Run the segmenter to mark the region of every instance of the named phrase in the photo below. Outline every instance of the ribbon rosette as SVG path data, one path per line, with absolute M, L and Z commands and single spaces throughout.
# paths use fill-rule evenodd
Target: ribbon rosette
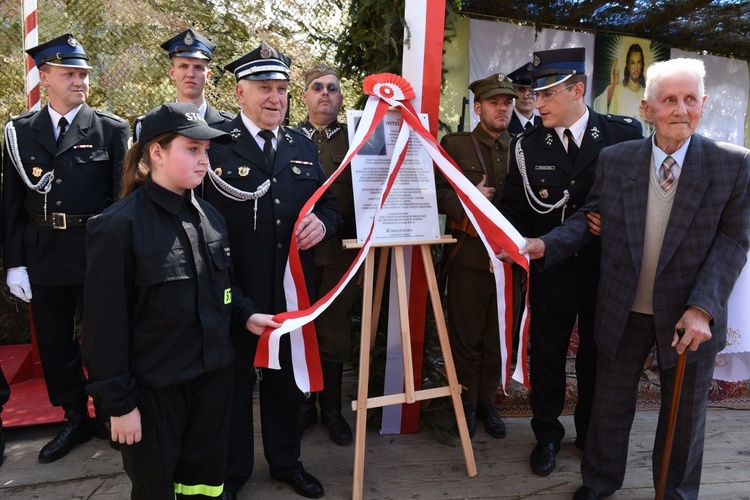
M 363 83 L 363 89 L 369 97 L 348 152 L 339 167 L 304 205 L 295 224 L 292 236 L 303 218 L 315 208 L 315 204 L 328 187 L 338 178 L 375 130 L 392 106 L 401 110 L 401 124 L 387 176 L 366 238 L 355 259 L 338 284 L 311 306 L 309 300 L 297 245 L 293 235 L 284 278 L 287 311 L 276 315 L 273 319 L 283 325 L 277 329 L 266 329 L 259 340 L 255 361 L 256 366 L 279 369 L 279 343 L 282 335 L 289 334 L 292 348 L 292 361 L 296 383 L 302 392 L 314 392 L 323 389 L 322 373 L 313 321 L 329 306 L 356 273 L 368 254 L 375 224 L 402 165 L 412 131 L 456 192 L 468 216 L 485 245 L 493 265 L 498 299 L 498 317 L 508 328 L 501 328 L 502 386 L 506 387 L 510 370 L 512 343 L 512 307 L 505 306 L 512 303 L 512 278 L 510 266 L 499 261 L 495 256 L 503 249 L 528 272 L 528 259 L 517 252 L 525 244 L 523 238 L 514 228 L 463 174 L 422 123 L 410 101 L 416 96 L 410 83 L 396 74 L 383 73 L 368 76 Z M 526 356 L 520 356 L 512 377 L 528 386 Z M 517 352 L 525 353 L 528 333 L 528 313 L 525 309 Z

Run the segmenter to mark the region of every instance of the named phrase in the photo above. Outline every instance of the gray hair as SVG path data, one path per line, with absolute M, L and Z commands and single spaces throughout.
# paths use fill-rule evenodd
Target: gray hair
M 657 62 L 650 65 L 646 71 L 646 83 L 644 99 L 650 102 L 650 97 L 656 94 L 662 79 L 672 76 L 681 75 L 693 76 L 698 83 L 699 97 L 705 96 L 705 92 L 704 81 L 706 73 L 705 67 L 702 60 L 689 58 L 678 58 L 665 61 Z

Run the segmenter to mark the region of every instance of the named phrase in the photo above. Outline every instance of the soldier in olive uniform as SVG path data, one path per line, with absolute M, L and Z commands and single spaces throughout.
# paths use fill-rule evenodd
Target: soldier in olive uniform
M 338 297 L 315 321 L 322 364 L 324 387 L 319 396 L 322 424 L 328 427 L 331 440 L 338 445 L 349 445 L 353 439 L 351 428 L 341 413 L 341 394 L 343 367 L 349 355 L 351 330 L 349 312 L 354 302 L 356 293 L 356 284 L 353 279 L 342 291 Z M 337 120 L 343 101 L 343 97 L 339 77 L 332 68 L 323 64 L 315 64 L 305 74 L 305 89 L 302 96 L 308 110 L 308 118 L 296 128 L 315 143 L 318 149 L 320 162 L 327 177 L 331 176 L 340 165 L 349 147 L 347 126 Z M 342 223 L 331 239 L 315 248 L 316 288 L 319 297 L 331 290 L 342 278 L 356 256 L 356 251 L 342 249 L 342 239 L 356 238 L 356 230 L 351 169 L 346 169 L 329 188 L 337 201 Z M 304 429 L 313 427 L 317 422 L 317 411 L 315 405 L 315 393 L 303 402 L 302 424 Z
M 209 152 L 212 167 L 204 184 L 204 198 L 215 206 L 226 219 L 236 280 L 244 295 L 250 298 L 259 310 L 275 313 L 286 311 L 287 305 L 283 282 L 294 225 L 301 208 L 326 180 L 318 159 L 318 150 L 312 142 L 295 130 L 282 126 L 288 104 L 289 58 L 265 44 L 226 66 L 237 77 L 236 94 L 243 110 L 236 118 L 217 127 L 232 134 L 235 142 L 227 146 L 213 146 Z M 264 452 L 272 478 L 290 484 L 298 494 L 311 498 L 321 497 L 325 493 L 319 481 L 306 471 L 299 460 L 302 430 L 300 421 L 302 396 L 294 381 L 289 335 L 284 335 L 280 345 L 280 370 L 258 368 L 262 436 Z M 258 339 L 239 328 L 231 333 L 235 354 L 235 389 L 231 423 L 228 471 L 225 486 L 225 498 L 235 498 L 237 490 L 249 479 L 253 466 L 252 396 L 256 375 L 253 365 Z M 326 192 L 299 225 L 296 236 L 309 296 L 315 299 L 313 246 L 334 235 L 340 221 L 334 198 Z
M 633 119 L 595 113 L 586 106 L 583 100 L 586 89 L 585 48 L 570 48 L 535 53 L 531 76 L 534 81 L 532 96 L 544 124 L 512 139 L 508 178 L 500 205 L 501 211 L 523 236 L 532 237 L 543 235 L 559 225 L 583 205 L 592 185 L 599 152 L 605 147 L 624 141 L 642 137 L 641 125 Z M 566 431 L 558 418 L 565 403 L 567 350 L 572 330 L 577 318 L 579 339 L 576 360 L 578 399 L 575 412 L 576 446 L 584 449 L 593 399 L 597 352 L 593 339 L 593 319 L 599 271 L 600 247 L 597 239 L 574 256 L 543 272 L 532 266 L 530 280 L 530 334 L 531 354 L 530 367 L 532 426 L 537 442 L 530 456 L 531 470 L 540 475 L 547 475 L 556 468 L 555 456 Z
M 66 455 L 72 447 L 91 438 L 94 432 L 87 408 L 88 397 L 84 390 L 86 379 L 82 367 L 80 348 L 74 333 L 74 320 L 77 308 L 82 313 L 85 266 L 85 223 L 91 217 L 99 213 L 116 199 L 120 186 L 121 168 L 129 137 L 129 127 L 125 121 L 111 113 L 91 109 L 86 103 L 89 87 L 89 59 L 83 48 L 72 35 L 67 34 L 28 50 L 39 69 L 41 84 L 47 88 L 49 103 L 40 111 L 33 111 L 11 118 L 5 129 L 2 202 L 4 263 L 8 271 L 7 282 L 11 292 L 20 299 L 31 303 L 41 362 L 51 404 L 64 408 L 66 421 L 59 434 L 40 450 L 39 462 L 52 462 Z
M 437 192 L 439 211 L 447 215 L 447 225 L 458 242 L 446 249 L 448 276 L 447 300 L 449 337 L 459 383 L 466 388 L 462 393 L 465 414 L 470 435 L 474 435 L 478 417 L 485 422 L 485 430 L 494 438 L 503 438 L 506 434 L 505 424 L 498 415 L 494 402 L 500 382 L 502 364 L 500 346 L 496 286 L 487 251 L 467 217 L 457 195 L 442 175 L 437 175 Z M 483 79 L 472 82 L 469 87 L 475 95 L 474 112 L 479 116 L 479 123 L 471 133 L 461 132 L 445 135 L 440 144 L 462 170 L 465 175 L 497 207 L 507 172 L 508 147 L 511 137 L 507 129 L 513 109 L 515 93 L 511 82 L 504 74 L 493 74 Z M 514 306 L 521 306 L 520 289 L 514 295 Z
M 160 47 L 168 52 L 170 59 L 169 73 L 170 79 L 174 81 L 177 95 L 175 102 L 191 102 L 197 107 L 209 126 L 214 126 L 232 120 L 235 116 L 228 112 L 215 109 L 206 101 L 204 93 L 205 86 L 211 75 L 209 67 L 216 45 L 207 38 L 191 29 L 187 29 L 163 43 Z M 142 121 L 145 116 L 139 116 L 133 123 L 133 134 L 134 140 L 138 140 Z

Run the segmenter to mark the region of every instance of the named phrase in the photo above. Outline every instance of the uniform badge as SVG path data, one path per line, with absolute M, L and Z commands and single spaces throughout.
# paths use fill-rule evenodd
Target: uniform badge
M 74 37 L 70 36 L 69 35 L 67 42 L 71 47 L 76 47 L 78 44 L 77 40 Z
M 593 127 L 591 130 L 591 134 L 594 139 L 598 139 L 600 135 L 600 132 L 597 127 Z
M 299 167 L 295 166 L 292 169 L 293 172 L 298 175 L 301 174 L 301 171 Z
M 627 123 L 631 123 L 633 122 L 632 118 L 627 117 L 622 120 L 626 122 Z
M 189 46 L 192 45 L 195 41 L 195 40 L 190 32 L 188 32 L 185 36 L 183 40 L 185 44 L 185 45 Z
M 238 169 L 238 175 L 242 177 L 246 177 L 250 172 L 250 168 L 246 166 L 240 166 Z
M 260 54 L 262 58 L 267 59 L 271 57 L 271 49 L 269 45 L 265 42 L 263 42 Z
M 503 82 L 504 81 L 506 77 L 505 74 L 501 73 L 498 73 L 497 77 L 497 81 L 499 82 Z
M 222 174 L 222 169 L 220 168 L 216 168 L 215 170 L 214 168 L 214 172 L 217 176 L 221 176 Z
M 43 173 L 43 172 L 42 168 L 38 167 L 33 167 L 32 170 L 32 175 L 37 178 L 41 177 Z
M 290 145 L 294 145 L 294 142 L 291 136 L 285 133 L 284 135 L 286 140 Z
M 540 198 L 545 199 L 549 197 L 549 194 L 547 189 L 541 189 L 539 192 L 539 194 Z
M 549 133 L 548 133 L 545 139 L 547 146 L 551 146 L 553 142 L 553 138 L 551 134 Z
M 229 132 L 233 139 L 234 140 L 240 139 L 239 138 L 241 134 L 241 130 L 238 128 L 236 128 Z
M 533 66 L 539 66 L 540 62 L 540 59 L 537 54 L 534 54 L 533 61 Z

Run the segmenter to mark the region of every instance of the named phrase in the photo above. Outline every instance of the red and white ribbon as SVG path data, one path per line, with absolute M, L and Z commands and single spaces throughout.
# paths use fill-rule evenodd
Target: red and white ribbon
M 389 73 L 368 76 L 363 83 L 364 92 L 370 95 L 350 148 L 340 166 L 304 205 L 295 224 L 295 230 L 305 216 L 312 211 L 319 198 L 344 170 L 380 123 L 390 107 L 400 108 L 402 121 L 388 172 L 368 234 L 354 261 L 340 282 L 314 304 L 310 305 L 297 245 L 293 235 L 284 281 L 288 312 L 277 314 L 274 319 L 283 325 L 277 329 L 266 329 L 261 336 L 254 361 L 257 366 L 279 369 L 279 341 L 283 334 L 290 333 L 295 380 L 302 392 L 314 392 L 322 389 L 323 384 L 313 320 L 327 308 L 356 273 L 368 254 L 375 223 L 402 165 L 410 135 L 412 131 L 456 192 L 467 214 L 487 248 L 494 267 L 500 317 L 508 324 L 512 324 L 512 316 L 505 304 L 512 304 L 512 281 L 509 268 L 494 256 L 504 250 L 528 272 L 528 259 L 517 252 L 524 244 L 524 239 L 514 228 L 463 174 L 421 122 L 410 101 L 415 96 L 409 82 L 398 76 Z M 510 365 L 510 353 L 512 349 L 512 332 L 510 328 L 502 328 L 501 351 L 503 358 L 502 386 L 506 387 Z M 528 386 L 525 356 L 519 356 L 520 360 L 512 377 Z M 519 336 L 518 352 L 525 352 L 529 318 L 524 312 L 523 335 Z

